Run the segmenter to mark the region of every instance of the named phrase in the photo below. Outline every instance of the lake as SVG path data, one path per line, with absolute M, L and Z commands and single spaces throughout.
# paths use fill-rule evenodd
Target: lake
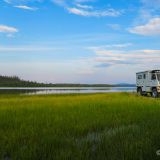
M 62 94 L 79 93 L 99 93 L 116 92 L 134 92 L 136 91 L 136 87 L 45 87 L 27 88 L 13 88 L 10 87 L 6 88 L 0 88 L 0 94 L 24 94 L 28 95 L 41 94 Z

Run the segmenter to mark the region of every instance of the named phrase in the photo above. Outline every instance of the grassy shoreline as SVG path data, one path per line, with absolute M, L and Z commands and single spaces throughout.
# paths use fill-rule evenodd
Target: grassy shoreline
M 119 160 L 123 159 L 130 160 L 143 160 L 159 159 L 155 152 L 160 148 L 160 100 L 146 97 L 139 97 L 135 94 L 131 93 L 102 93 L 100 94 L 91 94 L 39 95 L 30 96 L 20 95 L 0 95 L 0 159 L 10 158 L 15 160 L 20 159 L 41 160 L 45 159 L 49 160 L 70 159 L 76 160 L 83 159 L 100 160 L 104 159 L 111 160 Z

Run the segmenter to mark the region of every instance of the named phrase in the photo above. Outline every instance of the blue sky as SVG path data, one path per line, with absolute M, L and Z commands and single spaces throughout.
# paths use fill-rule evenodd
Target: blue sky
M 42 82 L 65 83 L 120 83 L 124 82 L 135 83 L 135 72 L 144 70 L 160 68 L 160 0 L 100 0 L 0 0 L 0 74 L 5 75 L 16 75 L 22 78 Z

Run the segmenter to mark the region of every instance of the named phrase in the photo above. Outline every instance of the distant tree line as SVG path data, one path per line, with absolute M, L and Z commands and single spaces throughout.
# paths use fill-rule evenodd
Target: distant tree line
M 41 83 L 34 82 L 30 81 L 27 81 L 23 80 L 16 76 L 0 76 L 0 87 L 38 87 L 45 86 L 45 84 Z
M 62 83 L 64 84 L 60 83 L 53 84 L 51 83 L 41 83 L 30 81 L 23 80 L 16 76 L 0 76 L 0 87 L 116 87 L 121 86 L 119 87 L 124 86 L 134 86 L 132 85 L 127 84 L 123 85 L 119 84 L 115 85 L 105 84 L 76 84 Z

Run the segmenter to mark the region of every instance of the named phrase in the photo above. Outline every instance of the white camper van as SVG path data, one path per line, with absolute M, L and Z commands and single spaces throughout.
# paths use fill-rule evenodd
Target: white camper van
M 149 93 L 154 97 L 158 97 L 160 93 L 160 70 L 150 70 L 152 71 L 148 71 L 140 72 L 136 73 L 136 77 L 137 93 L 140 95 L 147 95 L 145 94 Z

